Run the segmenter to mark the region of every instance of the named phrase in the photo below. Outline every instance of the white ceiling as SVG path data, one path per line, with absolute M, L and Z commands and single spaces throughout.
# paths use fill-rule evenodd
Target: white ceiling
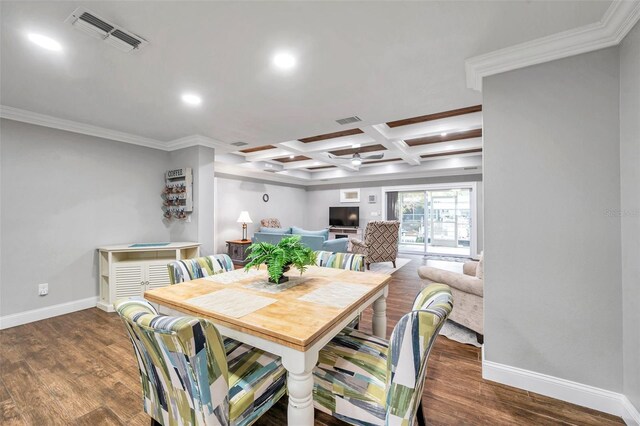
M 364 120 L 360 127 L 482 103 L 480 93 L 466 89 L 464 63 L 466 58 L 597 21 L 602 17 L 610 1 L 414 2 L 305 2 L 299 3 L 187 2 L 2 2 L 1 6 L 1 67 L 0 104 L 12 107 L 164 141 L 170 141 L 192 135 L 202 135 L 226 143 L 241 140 L 254 146 L 287 141 L 345 129 L 333 120 L 356 114 Z M 63 21 L 78 6 L 83 6 L 103 17 L 149 40 L 149 45 L 134 54 L 123 53 L 74 29 Z M 298 56 L 298 68 L 286 75 L 271 68 L 271 55 L 278 49 L 288 49 Z M 25 38 L 26 31 L 42 33 L 59 41 L 65 50 L 60 54 L 43 51 Z M 188 108 L 179 101 L 184 90 L 200 92 L 204 101 L 200 108 Z

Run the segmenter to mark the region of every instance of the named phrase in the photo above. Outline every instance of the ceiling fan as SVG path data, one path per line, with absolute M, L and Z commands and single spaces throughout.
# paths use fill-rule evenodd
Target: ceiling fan
M 357 152 L 350 156 L 338 156 L 328 153 L 329 158 L 339 160 L 350 161 L 353 166 L 358 167 L 362 164 L 363 160 L 375 160 L 384 158 L 384 153 L 374 154 L 370 155 L 362 156 Z

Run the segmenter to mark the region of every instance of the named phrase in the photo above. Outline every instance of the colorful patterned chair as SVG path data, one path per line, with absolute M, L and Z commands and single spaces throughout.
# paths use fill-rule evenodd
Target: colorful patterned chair
M 262 227 L 271 228 L 282 228 L 280 221 L 276 218 L 265 218 L 260 221 Z
M 168 264 L 169 273 L 171 284 L 175 284 L 220 273 L 233 271 L 234 267 L 231 258 L 226 254 L 218 254 L 203 257 L 179 260 Z
M 426 287 L 416 298 L 412 312 L 404 315 L 396 325 L 389 341 L 352 329 L 345 329 L 321 350 L 318 364 L 314 370 L 314 387 L 313 392 L 315 408 L 353 425 L 413 425 L 416 418 L 419 425 L 425 425 L 421 401 L 429 354 L 440 329 L 453 308 L 453 300 L 448 285 L 436 284 Z
M 342 269 L 356 271 L 364 271 L 364 256 L 359 254 L 324 251 L 316 251 L 316 262 L 317 266 Z
M 365 261 L 367 269 L 370 269 L 370 263 L 387 262 L 392 262 L 394 268 L 397 267 L 395 263 L 398 251 L 399 229 L 400 221 L 371 221 L 366 225 L 364 241 L 357 239 L 350 239 L 353 253 L 361 254 L 366 257 Z
M 242 426 L 252 424 L 285 394 L 286 372 L 279 358 L 230 339 L 223 340 L 214 325 L 206 320 L 193 317 L 173 317 L 158 315 L 151 305 L 142 300 L 127 300 L 116 303 L 116 310 L 125 323 L 138 363 L 143 393 L 144 410 L 156 422 L 162 425 L 227 425 Z

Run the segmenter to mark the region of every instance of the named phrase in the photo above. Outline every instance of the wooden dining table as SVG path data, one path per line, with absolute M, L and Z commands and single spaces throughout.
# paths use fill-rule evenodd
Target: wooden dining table
M 208 319 L 214 323 L 222 335 L 232 338 L 281 357 L 283 365 L 287 371 L 288 403 L 288 425 L 302 426 L 313 425 L 314 421 L 312 370 L 317 363 L 320 350 L 367 307 L 373 304 L 373 334 L 386 339 L 386 299 L 391 275 L 311 266 L 301 276 L 295 268 L 285 274 L 291 278 L 288 283 L 277 285 L 267 283 L 267 274 L 265 269 L 247 271 L 238 270 L 146 291 L 143 296 L 151 302 L 159 304 L 161 314 L 186 314 Z

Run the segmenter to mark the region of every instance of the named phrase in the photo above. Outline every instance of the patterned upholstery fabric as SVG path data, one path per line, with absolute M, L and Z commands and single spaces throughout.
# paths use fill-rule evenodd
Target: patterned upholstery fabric
M 265 218 L 260 221 L 262 227 L 273 228 L 282 228 L 279 219 L 275 218 Z
M 169 263 L 167 266 L 168 267 L 171 284 L 174 284 L 220 273 L 233 271 L 234 267 L 231 258 L 226 254 L 219 254 L 208 256 L 181 260 Z
M 123 320 L 129 334 L 137 358 L 143 393 L 143 403 L 145 412 L 162 425 L 250 425 L 282 397 L 285 392 L 285 371 L 279 358 L 230 339 L 223 340 L 214 325 L 207 320 L 190 317 L 173 317 L 158 315 L 148 302 L 137 300 L 126 300 L 116 304 L 116 310 Z
M 353 329 L 346 329 L 321 350 L 318 364 L 314 371 L 314 405 L 317 409 L 353 425 L 393 425 L 410 426 L 414 424 L 426 374 L 428 357 L 439 331 L 453 307 L 453 301 L 447 285 L 437 287 L 428 286 L 417 296 L 413 311 L 403 316 L 393 330 L 390 342 Z
M 398 251 L 399 227 L 400 221 L 371 221 L 366 225 L 364 241 L 357 239 L 351 239 L 353 253 L 361 254 L 366 256 L 365 261 L 368 267 L 370 263 L 385 262 L 393 262 L 395 263 Z
M 343 253 L 324 251 L 316 251 L 316 262 L 317 266 L 335 268 L 356 271 L 364 271 L 364 256 L 359 254 Z

